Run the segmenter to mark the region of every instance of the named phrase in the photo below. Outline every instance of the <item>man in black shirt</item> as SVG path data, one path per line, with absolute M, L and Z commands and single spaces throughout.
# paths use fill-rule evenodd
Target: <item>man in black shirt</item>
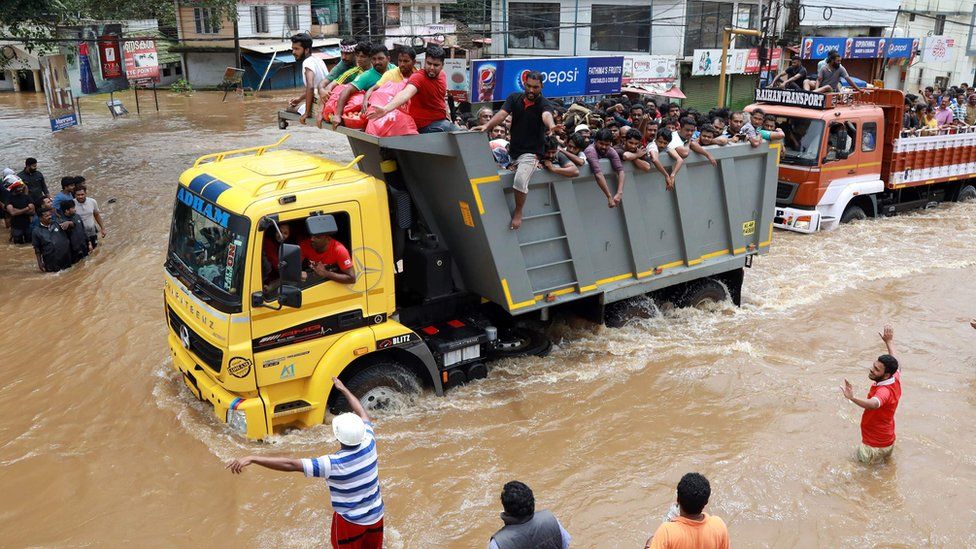
M 67 234 L 70 244 L 71 262 L 75 263 L 86 257 L 91 250 L 91 246 L 88 240 L 83 221 L 76 211 L 75 202 L 73 200 L 61 202 L 59 206 L 61 223 L 60 225 L 63 231 Z
M 808 72 L 802 65 L 799 56 L 794 56 L 791 60 L 789 66 L 782 72 L 775 77 L 772 86 L 793 90 L 809 90 L 814 86 L 815 82 L 808 79 Z
M 523 81 L 524 92 L 509 95 L 502 107 L 487 124 L 473 128 L 477 131 L 489 132 L 511 114 L 512 118 L 510 133 L 509 152 L 515 172 L 513 187 L 515 191 L 515 206 L 510 227 L 514 231 L 522 224 L 522 212 L 527 196 L 529 179 L 535 171 L 544 152 L 545 135 L 557 128 L 552 113 L 552 106 L 542 95 L 542 74 L 535 70 L 527 72 Z
M 53 207 L 45 206 L 39 212 L 39 224 L 34 230 L 32 236 L 32 242 L 35 252 L 39 269 L 43 272 L 55 272 L 71 267 L 70 243 L 67 235 L 58 224 L 53 222 Z
M 5 208 L 6 213 L 10 216 L 10 241 L 17 244 L 24 244 L 30 241 L 30 234 L 29 230 L 31 219 L 34 214 L 35 208 L 28 195 L 26 186 L 21 180 L 17 180 L 10 184 L 8 190 L 10 193 Z
M 29 195 L 36 208 L 39 208 L 44 197 L 50 197 L 43 174 L 37 170 L 37 160 L 34 158 L 27 158 L 25 162 L 25 169 L 17 175 L 27 186 Z

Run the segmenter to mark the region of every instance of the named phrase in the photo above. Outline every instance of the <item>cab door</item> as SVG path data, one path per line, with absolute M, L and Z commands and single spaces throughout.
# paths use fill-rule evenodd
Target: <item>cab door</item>
M 826 134 L 825 154 L 823 158 L 822 177 L 823 190 L 829 194 L 828 189 L 845 184 L 847 179 L 857 176 L 860 160 L 859 133 L 858 120 L 834 120 L 829 123 Z
M 272 310 L 279 305 L 275 300 L 267 303 L 268 307 L 256 307 L 252 309 L 252 342 L 259 387 L 310 376 L 323 354 L 344 334 L 352 330 L 375 323 L 373 318 L 367 317 L 365 273 L 356 271 L 356 283 L 348 285 L 333 281 L 302 284 L 302 304 L 300 308 L 283 307 L 279 310 Z M 358 203 L 348 202 L 329 206 L 294 210 L 279 214 L 279 223 L 291 225 L 290 243 L 297 244 L 306 237 L 305 220 L 311 215 L 330 214 L 335 217 L 339 230 L 335 238 L 352 254 L 353 250 L 363 246 L 363 233 L 362 220 Z M 261 261 L 252 261 L 256 272 L 252 273 L 252 279 L 262 280 Z M 262 253 L 260 247 L 256 253 Z

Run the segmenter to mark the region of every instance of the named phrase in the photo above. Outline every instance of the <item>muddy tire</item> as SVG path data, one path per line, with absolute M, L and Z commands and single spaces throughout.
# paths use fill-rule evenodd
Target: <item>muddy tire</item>
M 410 401 L 420 394 L 422 389 L 421 382 L 411 370 L 395 362 L 384 361 L 373 364 L 358 372 L 344 382 L 348 389 L 359 398 L 362 405 L 370 413 L 384 411 Z M 329 403 L 329 411 L 335 414 L 352 411 L 344 396 L 334 390 Z
M 488 349 L 488 356 L 493 359 L 533 356 L 545 357 L 551 351 L 552 343 L 545 331 L 516 326 L 514 327 L 498 328 L 498 338 L 493 348 Z
M 960 191 L 957 197 L 957 202 L 963 202 L 976 201 L 976 188 L 972 185 L 965 185 Z
M 861 207 L 853 205 L 849 205 L 845 210 L 840 220 L 841 225 L 855 221 L 859 221 L 867 219 L 867 215 Z
M 730 299 L 730 297 L 725 287 L 717 281 L 712 279 L 705 279 L 690 283 L 676 304 L 680 307 L 699 307 L 708 303 L 720 303 Z

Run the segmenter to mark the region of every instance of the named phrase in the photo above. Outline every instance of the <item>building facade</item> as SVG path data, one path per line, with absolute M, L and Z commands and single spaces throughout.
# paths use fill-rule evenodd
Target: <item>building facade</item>
M 972 0 L 904 0 L 901 5 L 902 12 L 898 15 L 894 31 L 907 37 L 919 37 L 922 54 L 916 62 L 896 73 L 900 77 L 896 80 L 886 75 L 886 86 L 895 87 L 913 93 L 926 86 L 937 85 L 943 88 L 965 82 L 971 85 L 976 83 L 976 45 L 973 40 L 973 26 L 976 22 L 976 6 Z M 944 59 L 931 59 L 941 57 L 931 50 L 950 43 L 951 47 L 945 50 Z

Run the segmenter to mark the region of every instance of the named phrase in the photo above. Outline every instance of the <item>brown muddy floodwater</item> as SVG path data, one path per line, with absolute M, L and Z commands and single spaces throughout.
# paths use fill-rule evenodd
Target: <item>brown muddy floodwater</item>
M 499 363 L 487 379 L 450 392 L 443 398 L 425 395 L 415 407 L 377 421 L 388 547 L 482 547 L 500 524 L 498 495 L 503 482 L 518 478 L 535 489 L 538 505 L 553 510 L 574 537 L 574 547 L 641 547 L 666 512 L 681 474 L 699 470 L 713 482 L 709 511 L 726 519 L 736 547 L 976 547 L 976 333 L 967 323 L 976 312 L 976 203 L 848 226 L 834 232 L 807 236 L 777 232 L 772 248 L 746 275 L 743 307 L 673 311 L 614 330 L 573 321 L 555 326 L 556 346 L 550 356 Z M 83 174 L 105 217 L 109 234 L 93 258 L 60 275 L 39 274 L 31 250 L 0 243 L 0 487 L 0 546 L 323 546 L 331 513 L 326 485 L 254 467 L 238 478 L 223 469 L 223 460 L 243 454 L 321 455 L 335 446 L 328 428 L 284 434 L 263 445 L 236 438 L 190 395 L 169 364 L 162 304 L 162 262 L 177 177 L 199 154 L 274 142 L 280 137 L 273 115 L 282 95 L 220 102 L 220 94 L 198 93 L 189 99 L 161 94 L 161 112 L 112 121 L 101 100 L 83 100 L 84 127 L 50 135 L 41 96 L 0 94 L 0 163 L 20 169 L 25 156 L 35 156 L 52 189 L 63 174 Z M 904 393 L 897 416 L 898 441 L 893 460 L 884 467 L 863 467 L 852 460 L 859 437 L 859 409 L 843 399 L 838 388 L 845 376 L 866 393 L 868 364 L 884 349 L 876 333 L 884 321 L 893 322 L 902 362 Z M 288 145 L 349 160 L 344 136 L 298 127 Z

